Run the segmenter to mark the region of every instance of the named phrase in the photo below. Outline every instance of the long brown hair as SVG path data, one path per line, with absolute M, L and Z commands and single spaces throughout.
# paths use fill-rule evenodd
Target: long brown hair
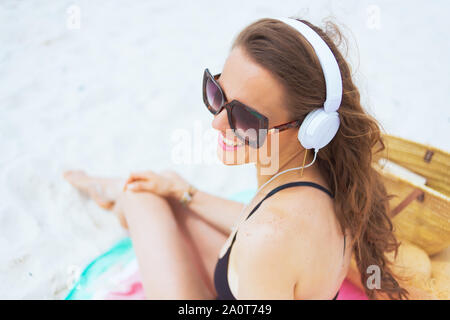
M 360 93 L 353 83 L 349 66 L 337 48 L 345 39 L 336 24 L 330 21 L 326 23 L 325 31 L 305 20 L 299 20 L 315 30 L 328 45 L 336 58 L 340 69 L 343 83 L 343 93 L 342 102 L 338 111 L 341 123 L 339 130 L 331 142 L 319 151 L 317 158 L 318 166 L 328 182 L 335 195 L 335 211 L 342 231 L 349 230 L 353 239 L 353 250 L 363 285 L 369 276 L 367 272 L 369 266 L 374 265 L 379 266 L 381 273 L 381 288 L 376 290 L 392 299 L 407 298 L 408 292 L 399 285 L 384 254 L 394 251 L 396 256 L 399 244 L 393 233 L 393 226 L 389 217 L 389 201 L 391 197 L 387 192 L 379 174 L 372 166 L 374 146 L 379 145 L 379 152 L 385 148 L 381 135 L 379 123 L 363 109 L 360 103 Z M 279 80 L 285 90 L 286 105 L 293 119 L 303 120 L 309 112 L 322 106 L 326 96 L 326 86 L 319 60 L 312 47 L 299 32 L 280 21 L 272 19 L 261 19 L 248 26 L 238 34 L 232 46 L 242 48 L 252 60 L 267 70 Z M 364 286 L 367 296 L 374 300 L 375 292 Z M 337 39 L 337 45 L 331 39 Z

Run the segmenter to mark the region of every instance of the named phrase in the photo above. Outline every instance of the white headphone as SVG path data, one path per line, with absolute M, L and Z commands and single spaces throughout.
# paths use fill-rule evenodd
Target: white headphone
M 342 81 L 339 67 L 334 55 L 324 40 L 311 28 L 305 24 L 293 18 L 282 18 L 274 18 L 287 24 L 302 34 L 307 41 L 311 44 L 320 62 L 322 70 L 324 75 L 326 87 L 326 99 L 322 107 L 310 112 L 306 117 L 300 127 L 298 134 L 298 138 L 301 144 L 305 149 L 309 149 L 313 148 L 316 153 L 330 142 L 336 134 L 340 124 L 339 116 L 337 111 L 341 103 L 342 95 Z
M 326 43 L 315 31 L 305 24 L 295 19 L 282 17 L 273 19 L 282 21 L 292 27 L 303 35 L 313 48 L 319 60 L 324 75 L 326 87 L 326 99 L 322 107 L 310 112 L 305 118 L 299 129 L 298 136 L 298 140 L 305 149 L 314 149 L 314 157 L 310 164 L 285 170 L 274 175 L 257 190 L 256 195 L 266 185 L 280 175 L 290 171 L 306 168 L 310 166 L 315 162 L 318 151 L 329 143 L 336 134 L 340 124 L 340 120 L 337 111 L 341 103 L 342 95 L 342 80 L 340 70 L 338 64 L 334 55 Z

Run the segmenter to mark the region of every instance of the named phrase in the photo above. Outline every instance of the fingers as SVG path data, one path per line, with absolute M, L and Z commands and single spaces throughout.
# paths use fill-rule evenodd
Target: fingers
M 127 183 L 140 180 L 146 180 L 150 179 L 156 175 L 152 172 L 150 171 L 146 171 L 144 172 L 135 172 L 131 173 L 127 181 Z
M 178 181 L 179 179 L 177 175 L 174 171 L 165 170 L 160 173 L 156 173 L 152 171 L 136 172 L 131 173 L 129 177 L 124 186 L 124 191 L 128 190 L 135 191 L 144 191 L 151 192 L 157 194 L 161 196 L 170 196 L 173 191 L 174 181 Z
M 152 180 L 150 179 L 155 178 L 156 174 L 154 172 L 150 171 L 146 171 L 142 172 L 135 172 L 131 173 L 129 177 L 125 183 L 124 187 L 124 191 L 128 189 L 128 185 L 131 183 L 138 181 L 143 181 Z

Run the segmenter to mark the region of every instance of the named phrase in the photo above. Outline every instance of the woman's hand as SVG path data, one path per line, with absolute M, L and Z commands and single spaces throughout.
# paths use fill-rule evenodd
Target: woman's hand
M 129 206 L 128 200 L 132 202 L 136 198 L 133 196 L 140 196 L 134 192 L 149 192 L 167 199 L 174 213 L 185 212 L 184 210 L 177 210 L 183 207 L 177 207 L 183 203 L 179 201 L 184 199 L 185 191 L 189 193 L 190 187 L 188 182 L 175 172 L 171 171 L 164 171 L 160 173 L 156 173 L 152 171 L 146 171 L 132 173 L 126 182 L 122 193 L 125 202 L 123 203 L 124 209 L 126 215 L 133 211 Z M 196 201 L 189 202 L 189 211 L 195 212 L 199 217 L 203 219 L 225 235 L 229 235 L 236 222 L 242 219 L 242 213 L 244 208 L 244 204 L 240 202 L 230 200 L 198 190 L 196 193 Z M 125 222 L 119 210 L 118 215 L 120 220 L 124 226 Z
M 152 171 L 135 172 L 131 174 L 124 187 L 124 190 L 130 190 L 136 192 L 150 192 L 166 198 L 170 198 L 181 199 L 183 194 L 189 187 L 189 183 L 174 171 L 167 171 L 167 170 L 158 174 Z

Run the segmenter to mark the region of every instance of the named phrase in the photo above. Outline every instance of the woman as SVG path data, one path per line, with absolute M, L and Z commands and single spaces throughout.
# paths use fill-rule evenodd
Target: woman
M 330 37 L 319 28 L 304 20 L 262 19 L 245 28 L 236 38 L 221 74 L 213 76 L 206 69 L 204 77 L 204 103 L 214 115 L 212 126 L 219 131 L 218 154 L 225 164 L 233 165 L 254 162 L 258 171 L 258 191 L 248 206 L 197 190 L 174 172 L 155 173 L 150 171 L 134 173 L 127 180 L 90 177 L 79 171 L 66 172 L 65 177 L 76 187 L 89 193 L 102 207 L 111 208 L 117 213 L 123 225 L 129 229 L 139 264 L 146 297 L 157 299 L 335 299 L 348 270 L 352 253 L 354 252 L 363 283 L 371 276 L 367 272 L 369 266 L 379 266 L 381 287 L 374 290 L 366 288 L 366 295 L 375 299 L 375 290 L 392 298 L 405 298 L 407 293 L 396 281 L 384 254 L 398 247 L 388 215 L 388 196 L 379 175 L 371 166 L 373 146 L 378 143 L 384 148 L 377 122 L 362 109 L 358 90 L 352 81 L 349 67 Z M 340 90 L 335 109 L 340 108 L 329 127 L 337 125 L 328 140 L 314 150 L 314 155 L 306 153 L 309 148 L 301 137 L 308 114 L 320 108 L 324 112 L 331 90 Z M 265 174 L 260 151 L 262 147 L 271 150 L 269 158 L 277 161 L 278 167 L 272 175 Z M 332 58 L 335 69 L 324 63 L 325 46 Z M 330 25 L 339 39 L 341 35 L 336 25 Z

